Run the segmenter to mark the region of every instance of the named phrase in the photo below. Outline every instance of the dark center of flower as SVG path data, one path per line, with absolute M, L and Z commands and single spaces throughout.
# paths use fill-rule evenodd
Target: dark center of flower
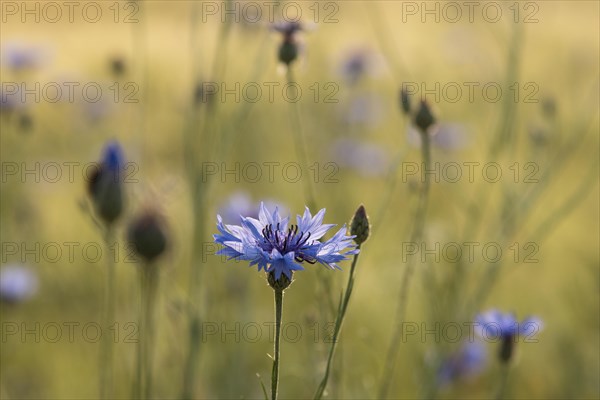
M 303 246 L 313 244 L 308 242 L 312 233 L 308 232 L 298 232 L 298 225 L 292 225 L 288 228 L 287 233 L 280 229 L 280 224 L 278 223 L 274 231 L 272 223 L 268 225 L 262 230 L 263 238 L 263 242 L 260 244 L 262 249 L 269 252 L 274 248 L 278 250 L 282 255 L 291 252 L 295 252 L 295 260 L 298 262 L 306 261 L 311 264 L 315 264 L 316 260 L 302 253 Z

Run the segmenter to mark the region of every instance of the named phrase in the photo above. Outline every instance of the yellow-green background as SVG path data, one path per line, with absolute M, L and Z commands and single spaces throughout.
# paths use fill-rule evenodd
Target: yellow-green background
M 121 232 L 132 214 L 146 203 L 156 204 L 166 215 L 170 230 L 171 250 L 162 261 L 156 365 L 156 398 L 174 398 L 180 395 L 188 340 L 188 294 L 192 249 L 192 214 L 181 140 L 189 120 L 198 139 L 207 116 L 206 105 L 191 106 L 196 81 L 211 81 L 214 54 L 225 52 L 224 82 L 286 82 L 275 57 L 280 35 L 269 30 L 267 22 L 252 26 L 233 24 L 225 42 L 217 17 L 193 18 L 193 2 L 142 1 L 137 24 L 113 23 L 109 2 L 101 2 L 105 15 L 97 24 L 86 23 L 76 12 L 75 23 L 22 22 L 11 16 L 1 27 L 1 43 L 18 42 L 50 49 L 46 64 L 21 76 L 2 65 L 2 82 L 92 81 L 108 87 L 113 81 L 108 61 L 115 56 L 124 58 L 127 72 L 118 81 L 140 84 L 139 104 L 114 103 L 106 116 L 93 124 L 84 114 L 84 104 L 30 104 L 33 129 L 21 133 L 14 119 L 1 117 L 1 162 L 91 162 L 97 160 L 106 140 L 118 138 L 129 160 L 139 165 L 138 183 L 128 184 L 129 208 L 119 227 Z M 300 105 L 309 163 L 332 161 L 327 149 L 335 138 L 351 137 L 382 145 L 392 158 L 406 150 L 405 161 L 418 161 L 419 151 L 406 143 L 406 121 L 398 107 L 398 90 L 402 82 L 505 82 L 512 31 L 510 3 L 502 3 L 503 19 L 492 25 L 475 13 L 475 23 L 421 22 L 417 15 L 402 21 L 402 1 L 340 1 L 336 24 L 316 23 L 303 36 L 305 51 L 293 74 L 305 92 Z M 598 182 L 594 179 L 588 192 L 539 245 L 538 264 L 506 262 L 481 311 L 494 307 L 515 311 L 520 318 L 533 313 L 545 322 L 538 343 L 523 345 L 511 376 L 511 394 L 519 398 L 593 398 L 599 396 Z M 527 135 L 530 128 L 544 123 L 540 104 L 516 103 L 515 132 L 517 152 L 500 160 L 505 175 L 513 162 L 538 162 L 541 176 L 564 153 L 563 143 L 583 129 L 587 132 L 559 169 L 555 169 L 546 190 L 513 241 L 538 241 L 528 235 L 558 208 L 598 164 L 599 7 L 595 1 L 539 1 L 538 23 L 522 24 L 523 31 L 517 80 L 539 85 L 538 99 L 553 99 L 557 107 L 556 122 L 549 127 L 556 134 L 545 147 L 536 150 Z M 375 398 L 392 329 L 402 270 L 402 242 L 408 240 L 416 195 L 400 173 L 384 218 L 359 260 L 357 281 L 337 355 L 330 397 Z M 269 384 L 272 346 L 263 323 L 272 321 L 272 293 L 260 272 L 209 254 L 206 261 L 194 264 L 202 270 L 202 320 L 230 327 L 254 321 L 264 328 L 262 339 L 255 343 L 212 336 L 200 345 L 200 365 L 196 379 L 197 398 L 261 398 L 257 373 Z M 78 328 L 73 344 L 64 338 L 55 344 L 12 336 L 1 343 L 1 398 L 97 398 L 98 343 L 84 341 Z M 101 235 L 79 205 L 86 200 L 85 183 L 79 173 L 74 181 L 38 182 L 11 177 L 2 182 L 1 229 L 2 243 L 101 242 Z M 102 262 L 88 263 L 77 253 L 75 262 L 25 262 L 39 272 L 40 288 L 35 298 L 15 306 L 2 305 L 2 322 L 28 323 L 100 322 L 104 279 Z M 304 331 L 298 343 L 282 342 L 281 398 L 311 397 L 323 372 L 327 343 L 315 343 L 311 326 L 333 321 L 321 292 L 319 266 L 308 266 L 285 294 L 284 321 L 296 321 Z M 296 161 L 288 105 L 278 95 L 273 105 L 263 99 L 253 106 L 247 119 L 231 131 L 232 145 L 219 160 L 208 143 L 197 143 L 200 158 L 228 163 Z M 466 207 L 481 191 L 491 191 L 482 231 L 473 241 L 494 242 L 504 192 L 513 191 L 517 197 L 530 188 L 524 183 L 512 184 L 508 178 L 495 185 L 479 179 L 474 182 L 433 184 L 426 233 L 431 243 L 462 242 L 461 229 L 471 217 Z M 488 147 L 501 117 L 502 102 L 488 103 L 477 97 L 475 102 L 433 103 L 440 120 L 465 124 L 471 141 L 467 149 L 446 154 L 434 148 L 433 161 L 486 161 Z M 354 94 L 335 71 L 348 49 L 369 47 L 380 59 L 377 73 L 364 79 L 355 91 L 380 95 L 382 120 L 373 127 L 349 127 L 339 123 L 339 111 Z M 376 215 L 387 187 L 385 178 L 366 178 L 351 170 L 339 170 L 337 183 L 317 183 L 317 205 L 327 208 L 326 222 L 345 224 L 359 203 L 364 203 L 371 216 Z M 255 201 L 275 198 L 296 214 L 302 212 L 305 202 L 302 183 L 285 183 L 278 174 L 274 182 L 214 181 L 209 194 L 206 228 L 212 234 L 219 205 L 234 191 L 247 190 Z M 410 399 L 420 396 L 420 370 L 438 344 L 430 336 L 424 342 L 415 337 L 402 344 L 391 396 Z M 487 369 L 477 378 L 442 391 L 441 398 L 481 398 L 494 396 L 498 380 L 495 346 L 489 343 L 490 357 Z M 121 262 L 118 266 L 118 323 L 137 322 L 136 264 Z M 407 321 L 432 323 L 429 309 L 436 297 L 419 268 L 410 293 Z M 128 399 L 134 375 L 135 344 L 123 342 L 121 335 L 116 352 L 116 396 Z M 237 104 L 230 99 L 217 103 L 213 138 L 220 138 L 244 103 Z M 315 82 L 339 84 L 338 104 L 314 103 L 307 88 Z M 470 265 L 463 296 L 471 293 L 485 264 L 481 259 Z M 343 262 L 344 272 L 333 272 L 332 298 L 336 299 L 345 282 L 349 262 Z M 452 275 L 452 264 L 436 263 L 427 267 L 433 274 Z M 309 23 L 313 2 L 299 2 Z M 3 262 L 20 262 L 14 255 Z

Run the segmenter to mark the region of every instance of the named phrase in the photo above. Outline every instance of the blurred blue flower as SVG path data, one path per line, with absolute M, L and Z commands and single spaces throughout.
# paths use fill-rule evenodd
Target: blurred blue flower
M 293 271 L 305 269 L 299 264 L 305 261 L 311 264 L 318 262 L 332 269 L 339 268 L 336 263 L 347 259 L 347 256 L 359 253 L 352 239 L 355 236 L 346 236 L 346 229 L 345 225 L 331 238 L 324 242 L 318 241 L 335 225 L 322 223 L 326 209 L 321 210 L 313 217 L 307 207 L 303 216 L 297 215 L 297 225 L 288 225 L 289 217 L 281 218 L 277 207 L 272 213 L 261 203 L 258 219 L 247 217 L 241 217 L 241 225 L 225 225 L 220 215 L 217 216 L 219 234 L 214 235 L 214 241 L 224 247 L 216 254 L 226 255 L 231 259 L 250 261 L 250 266 L 257 265 L 259 271 L 263 269 L 267 272 L 273 272 L 276 280 L 280 278 L 282 273 L 291 280 Z
M 122 169 L 125 164 L 123 151 L 121 145 L 116 141 L 112 141 L 107 143 L 103 151 L 102 156 L 101 164 L 109 171 L 118 171 Z
M 15 303 L 26 300 L 31 297 L 36 293 L 38 286 L 38 281 L 37 277 L 33 271 L 26 267 L 18 265 L 5 265 L 0 270 L 0 300 L 10 303 Z
M 351 139 L 344 138 L 335 141 L 332 145 L 331 149 L 332 157 L 341 168 L 350 168 L 354 169 L 364 176 L 369 177 L 381 176 L 387 173 L 389 161 L 387 152 L 383 147 L 376 144 L 363 142 Z
M 531 336 L 540 331 L 543 327 L 542 321 L 536 317 L 529 317 L 520 322 L 516 318 L 515 313 L 504 313 L 498 310 L 494 309 L 476 316 L 477 330 L 478 334 L 485 339 L 496 338 L 512 338 L 516 336 Z
M 480 340 L 466 342 L 453 354 L 444 361 L 438 371 L 438 385 L 445 386 L 457 380 L 473 377 L 482 371 L 485 365 L 487 358 L 486 348 Z
M 461 124 L 457 123 L 440 123 L 431 129 L 431 142 L 433 146 L 445 151 L 456 151 L 465 148 L 469 142 L 465 127 Z M 419 131 L 414 127 L 411 126 L 408 130 L 408 140 L 410 144 L 416 147 L 420 147 L 421 143 L 421 139 Z
M 538 317 L 529 317 L 520 322 L 516 318 L 515 313 L 503 313 L 495 309 L 479 315 L 476 318 L 476 328 L 478 333 L 484 340 L 499 339 L 501 343 L 498 355 L 501 362 L 506 363 L 512 359 L 514 352 L 515 345 L 519 336 L 524 336 L 529 339 L 543 328 L 543 323 Z
M 383 102 L 379 96 L 372 94 L 364 94 L 353 97 L 341 106 L 341 118 L 342 122 L 348 125 L 363 125 L 367 127 L 374 127 L 382 121 L 384 113 L 383 112 Z
M 28 106 L 25 102 L 25 96 L 23 96 L 19 86 L 16 91 L 4 92 L 0 91 L 0 112 L 7 113 L 14 111 L 24 110 Z
M 259 213 L 260 203 L 253 201 L 249 193 L 245 191 L 236 191 L 229 196 L 221 205 L 218 212 L 225 224 L 231 224 L 239 221 L 241 216 L 258 218 Z M 264 204 L 268 209 L 276 207 L 281 211 L 286 209 L 278 202 L 271 200 L 264 200 Z
M 284 20 L 286 21 L 280 21 L 276 22 L 271 25 L 271 29 L 272 29 L 280 33 L 287 39 L 293 37 L 296 33 L 304 30 L 305 28 L 301 22 L 297 21 L 290 21 Z
M 41 47 L 27 47 L 21 43 L 15 43 L 6 44 L 3 48 L 2 53 L 2 64 L 9 68 L 16 70 L 34 69 L 42 65 L 47 56 Z
M 250 216 L 254 217 L 256 216 L 251 214 L 257 209 L 253 205 L 252 200 L 250 196 L 247 192 L 239 191 L 230 195 L 223 203 L 220 207 L 218 213 L 221 215 L 224 222 L 229 224 L 239 220 L 240 216 Z
M 377 61 L 376 58 L 371 50 L 367 48 L 357 48 L 348 51 L 344 56 L 339 65 L 339 75 L 350 85 L 355 85 L 361 78 L 374 73 L 377 65 Z
M 10 97 L 6 94 L 0 92 L 0 113 L 7 113 L 11 112 L 17 108 L 17 104 L 12 97 Z

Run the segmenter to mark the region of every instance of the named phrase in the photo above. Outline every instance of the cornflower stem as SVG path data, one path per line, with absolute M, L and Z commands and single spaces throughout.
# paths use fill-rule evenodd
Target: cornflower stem
M 495 399 L 500 400 L 504 400 L 506 396 L 507 392 L 508 384 L 508 379 L 510 370 L 510 366 L 508 365 L 503 365 L 501 366 L 500 379 L 500 384 Z
M 139 267 L 140 271 L 141 303 L 140 301 L 140 339 L 138 345 L 138 362 L 136 398 L 144 399 L 148 399 L 152 398 L 153 388 L 153 371 L 152 371 L 154 352 L 154 313 L 158 282 L 158 272 L 155 265 L 151 263 L 145 263 Z
M 379 390 L 378 399 L 386 399 L 393 374 L 400 345 L 403 322 L 405 318 L 407 304 L 411 281 L 414 273 L 416 258 L 412 257 L 407 262 L 406 269 L 402 278 L 399 295 L 398 304 L 394 329 L 388 348 L 384 365 L 383 376 Z M 429 174 L 425 174 L 422 188 L 420 194 L 411 235 L 410 242 L 415 243 L 420 242 L 422 239 L 426 216 L 430 185 Z M 422 158 L 425 170 L 429 170 L 431 160 L 430 139 L 429 134 L 425 131 L 421 131 L 421 142 Z
M 329 376 L 333 359 L 338 342 L 338 338 L 342 328 L 345 316 L 352 292 L 354 283 L 354 273 L 360 252 L 354 255 L 347 284 L 346 290 L 340 302 L 330 349 L 329 351 L 327 363 L 324 376 L 318 387 L 314 397 L 315 400 L 321 399 L 327 386 Z M 360 245 L 358 245 L 356 249 L 360 249 Z
M 104 299 L 104 329 L 109 329 L 114 322 L 115 316 L 115 261 L 112 253 L 114 242 L 114 229 L 108 225 L 104 238 L 107 257 L 106 279 Z M 114 353 L 112 339 L 110 335 L 105 335 L 102 341 L 100 359 L 100 399 L 111 399 L 114 397 L 113 392 L 113 372 L 114 368 L 113 353 Z
M 280 350 L 280 336 L 282 315 L 283 297 L 283 290 L 274 289 L 275 313 L 276 324 L 275 327 L 275 333 L 274 354 L 272 372 L 271 389 L 272 395 L 271 399 L 276 400 L 278 394 L 279 372 Z
M 294 137 L 296 154 L 302 168 L 302 170 L 306 172 L 308 177 L 308 159 L 306 153 L 304 142 L 304 138 L 301 115 L 298 102 L 290 102 L 290 122 L 292 126 L 292 132 Z M 305 186 L 305 194 L 309 209 L 316 209 L 316 202 L 314 194 L 314 189 L 310 179 L 303 179 Z M 286 75 L 287 83 L 290 85 L 295 83 L 291 67 L 289 65 L 286 70 Z

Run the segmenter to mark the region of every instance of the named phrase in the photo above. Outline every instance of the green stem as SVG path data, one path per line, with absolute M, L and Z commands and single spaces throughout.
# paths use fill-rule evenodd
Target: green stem
M 508 385 L 508 380 L 510 368 L 509 365 L 502 365 L 501 369 L 500 385 L 497 393 L 495 399 L 498 400 L 504 400 L 506 397 Z
M 274 354 L 274 358 L 272 372 L 272 382 L 271 386 L 272 390 L 272 400 L 276 400 L 278 392 L 279 372 L 280 348 L 280 340 L 281 322 L 282 316 L 283 294 L 283 290 L 274 290 L 275 307 L 276 331 L 275 335 Z
M 145 309 L 144 313 L 146 318 L 145 328 L 146 330 L 145 339 L 145 360 L 146 364 L 144 368 L 145 374 L 145 395 L 146 399 L 151 399 L 153 392 L 153 378 L 154 342 L 155 337 L 154 326 L 155 305 L 156 301 L 158 281 L 158 272 L 155 265 L 151 264 L 146 264 L 146 276 L 147 282 L 144 305 Z
M 146 330 L 145 325 L 146 320 L 144 303 L 146 290 L 145 288 L 146 284 L 146 279 L 144 269 L 146 265 L 138 265 L 139 272 L 139 315 L 138 319 L 139 339 L 137 345 L 136 370 L 136 378 L 134 388 L 133 399 L 143 399 L 143 389 L 144 369 L 145 363 L 144 350 Z
M 317 389 L 314 399 L 317 400 L 321 398 L 326 388 L 334 355 L 345 316 L 352 292 L 354 283 L 354 272 L 360 252 L 354 255 L 349 276 L 346 290 L 343 299 L 340 303 L 339 311 L 337 316 L 331 345 L 328 357 L 325 373 L 322 380 Z M 360 249 L 360 245 L 356 248 Z
M 136 392 L 133 398 L 148 399 L 152 398 L 153 388 L 153 374 L 154 338 L 154 312 L 156 300 L 158 283 L 158 272 L 154 264 L 144 264 L 139 266 L 140 270 L 140 283 L 141 291 L 140 314 L 140 339 L 138 345 L 138 354 L 136 384 Z
M 114 249 L 110 247 L 114 245 L 114 232 L 113 228 L 109 226 L 106 231 L 105 240 L 106 253 L 108 258 L 107 263 L 104 308 L 104 329 L 110 329 L 110 327 L 115 321 L 115 272 Z M 114 368 L 113 353 L 113 343 L 110 335 L 104 335 L 101 346 L 100 363 L 100 399 L 113 399 L 113 372 Z
M 395 326 L 385 359 L 383 376 L 378 395 L 378 399 L 385 399 L 389 390 L 400 346 L 400 341 L 405 317 L 410 285 L 415 267 L 416 257 L 409 258 L 406 267 L 401 283 Z M 421 131 L 421 142 L 422 158 L 425 172 L 423 184 L 418 203 L 410 243 L 419 243 L 422 239 L 426 217 L 429 194 L 430 184 L 429 174 L 427 172 L 430 168 L 431 161 L 430 138 L 427 132 Z

